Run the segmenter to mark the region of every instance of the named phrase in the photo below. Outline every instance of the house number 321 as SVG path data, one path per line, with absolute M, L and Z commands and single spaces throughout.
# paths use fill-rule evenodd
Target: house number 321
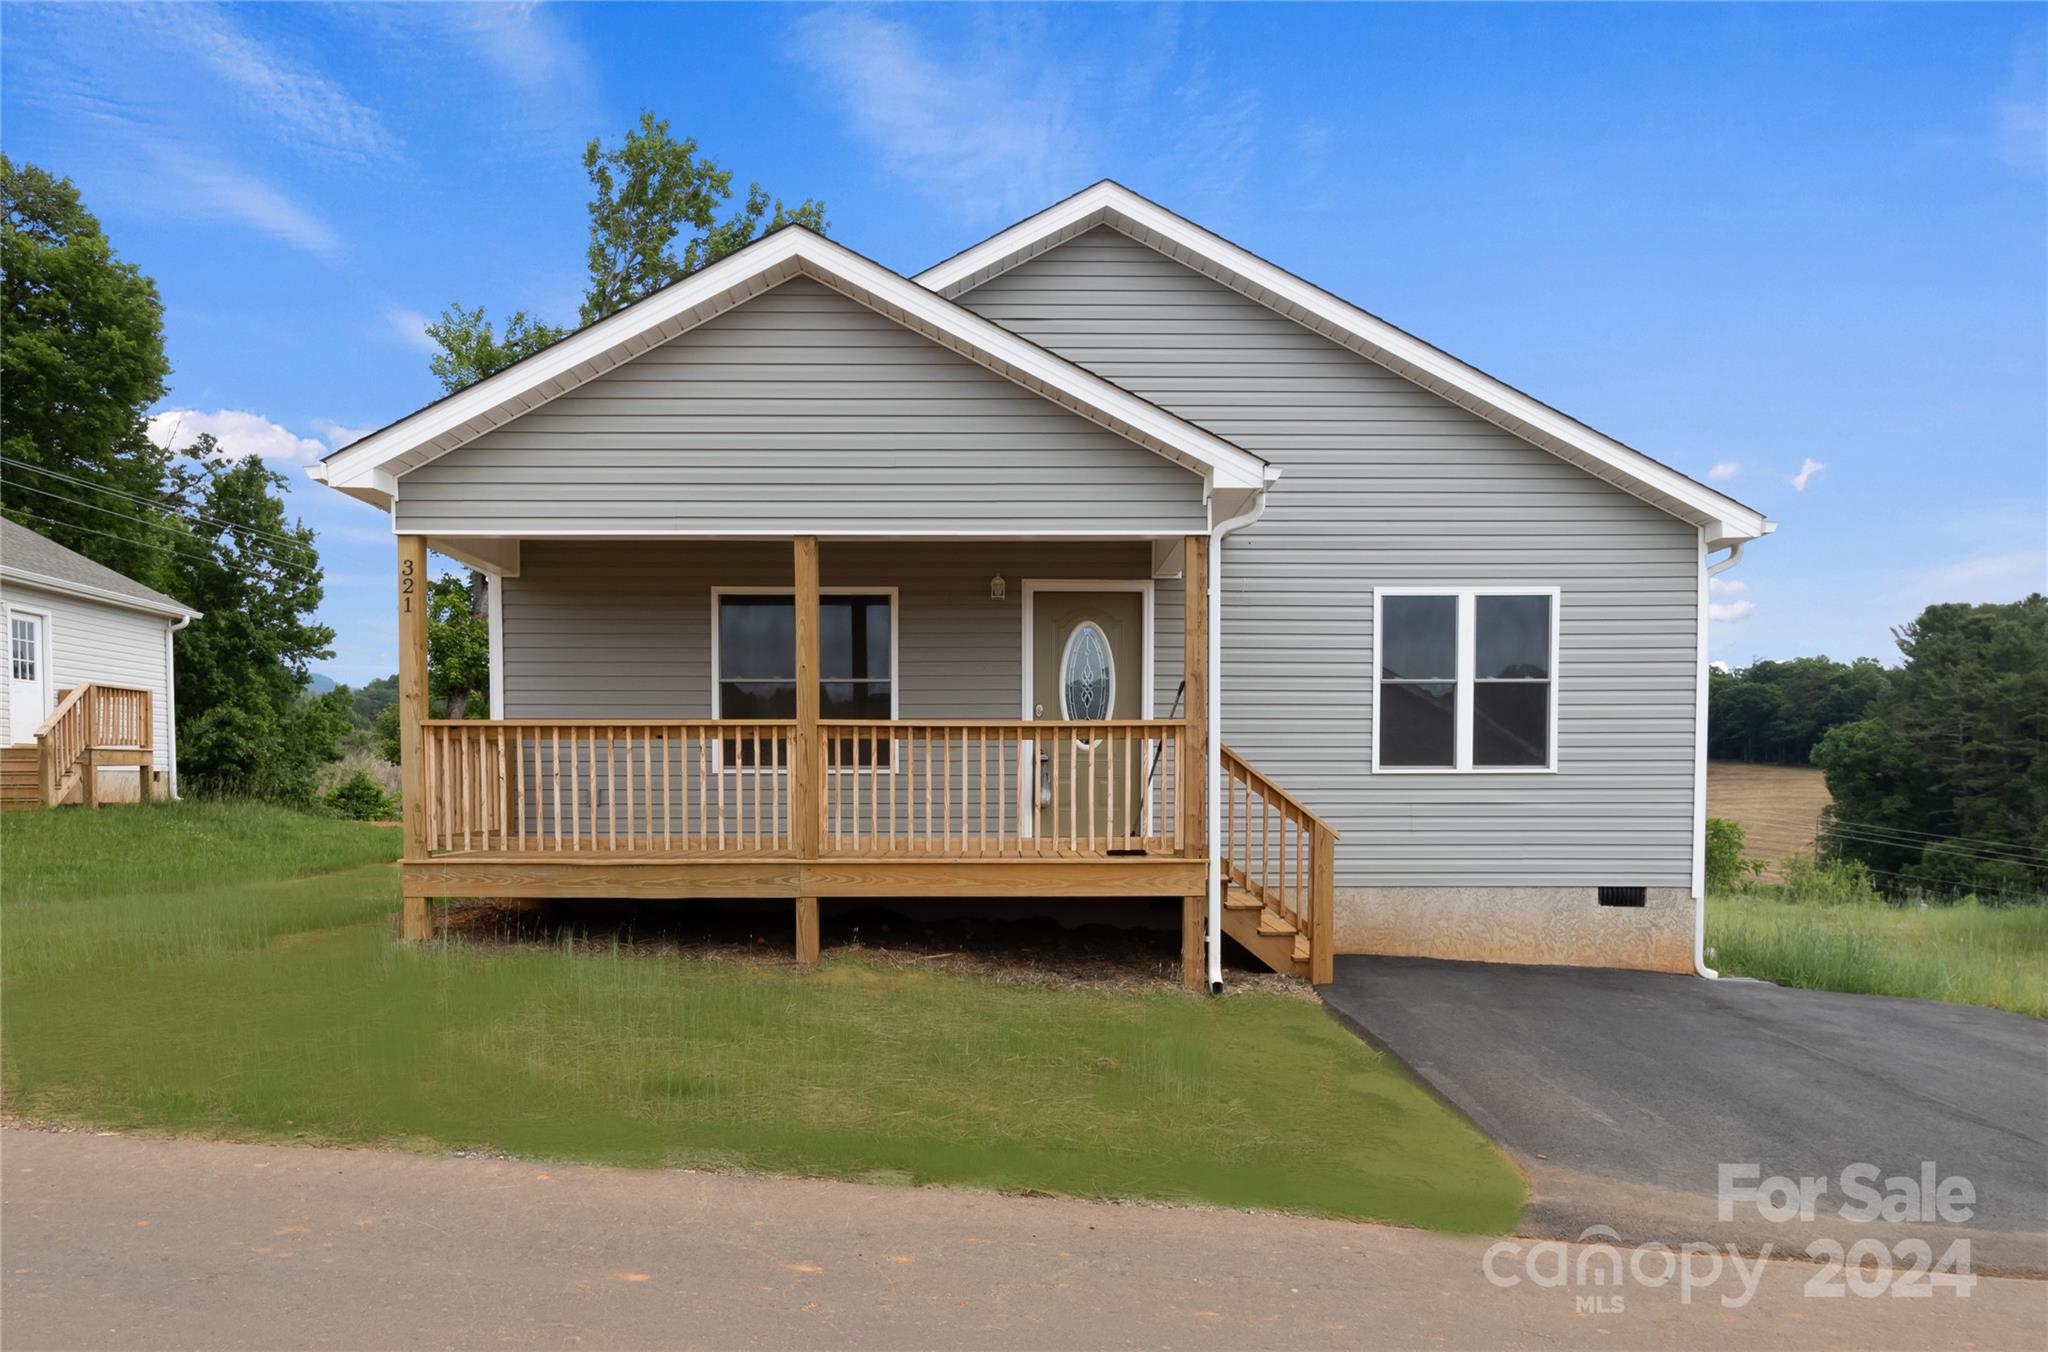
M 402 561 L 400 566 L 401 582 L 401 608 L 403 613 L 412 613 L 414 606 L 414 596 L 416 585 L 414 561 L 407 559 Z

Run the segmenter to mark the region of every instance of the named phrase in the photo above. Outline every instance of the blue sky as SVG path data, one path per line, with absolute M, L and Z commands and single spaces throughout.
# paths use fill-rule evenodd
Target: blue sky
M 323 669 L 348 682 L 390 672 L 395 662 L 387 520 L 302 479 L 305 461 L 434 397 L 421 323 L 453 299 L 574 322 L 585 240 L 583 141 L 617 137 L 649 106 L 738 174 L 789 198 L 822 197 L 836 238 L 911 272 L 1100 177 L 1111 176 L 1652 455 L 1721 486 L 1782 522 L 1715 596 L 1714 657 L 1895 656 L 1888 630 L 1934 600 L 2006 600 L 2048 584 L 2048 36 L 2039 7 L 914 7 L 683 6 L 35 7 L 0 8 L 0 142 L 10 154 L 75 178 L 123 255 L 158 279 L 174 371 L 163 424 L 261 452 L 294 477 L 292 508 L 320 530 L 338 656 Z

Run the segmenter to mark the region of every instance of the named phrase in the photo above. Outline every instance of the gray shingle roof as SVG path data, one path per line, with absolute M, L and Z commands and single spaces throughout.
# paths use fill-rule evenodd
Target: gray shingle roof
M 115 595 L 141 607 L 173 615 L 197 615 L 195 611 L 170 597 L 91 560 L 11 520 L 0 518 L 0 572 L 27 582 L 46 580 L 59 590 L 76 587 Z

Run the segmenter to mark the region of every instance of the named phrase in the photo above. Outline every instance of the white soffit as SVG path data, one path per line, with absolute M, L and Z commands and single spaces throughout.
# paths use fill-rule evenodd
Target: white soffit
M 1094 228 L 1106 226 L 1226 286 L 1676 517 L 1720 534 L 1709 542 L 1718 545 L 1761 536 L 1771 529 L 1762 514 L 1589 427 L 1353 305 L 1289 273 L 1114 182 L 1105 180 L 918 274 L 914 280 L 951 299 Z
M 1110 431 L 1207 477 L 1214 487 L 1257 488 L 1268 480 L 1265 461 L 802 226 L 782 229 L 513 365 L 347 446 L 311 468 L 312 478 L 388 509 L 402 475 L 794 277 L 807 276 Z

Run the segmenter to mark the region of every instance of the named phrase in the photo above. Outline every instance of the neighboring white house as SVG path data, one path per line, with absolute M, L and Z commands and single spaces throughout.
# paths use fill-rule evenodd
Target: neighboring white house
M 55 709 L 60 692 L 87 682 L 150 692 L 153 764 L 171 793 L 176 789 L 173 635 L 200 614 L 181 603 L 8 520 L 0 519 L 0 616 L 4 616 L 7 639 L 7 679 L 0 683 L 0 746 L 32 745 L 36 730 Z M 107 770 L 105 783 L 114 796 L 133 796 L 115 784 L 132 776 L 132 770 Z

